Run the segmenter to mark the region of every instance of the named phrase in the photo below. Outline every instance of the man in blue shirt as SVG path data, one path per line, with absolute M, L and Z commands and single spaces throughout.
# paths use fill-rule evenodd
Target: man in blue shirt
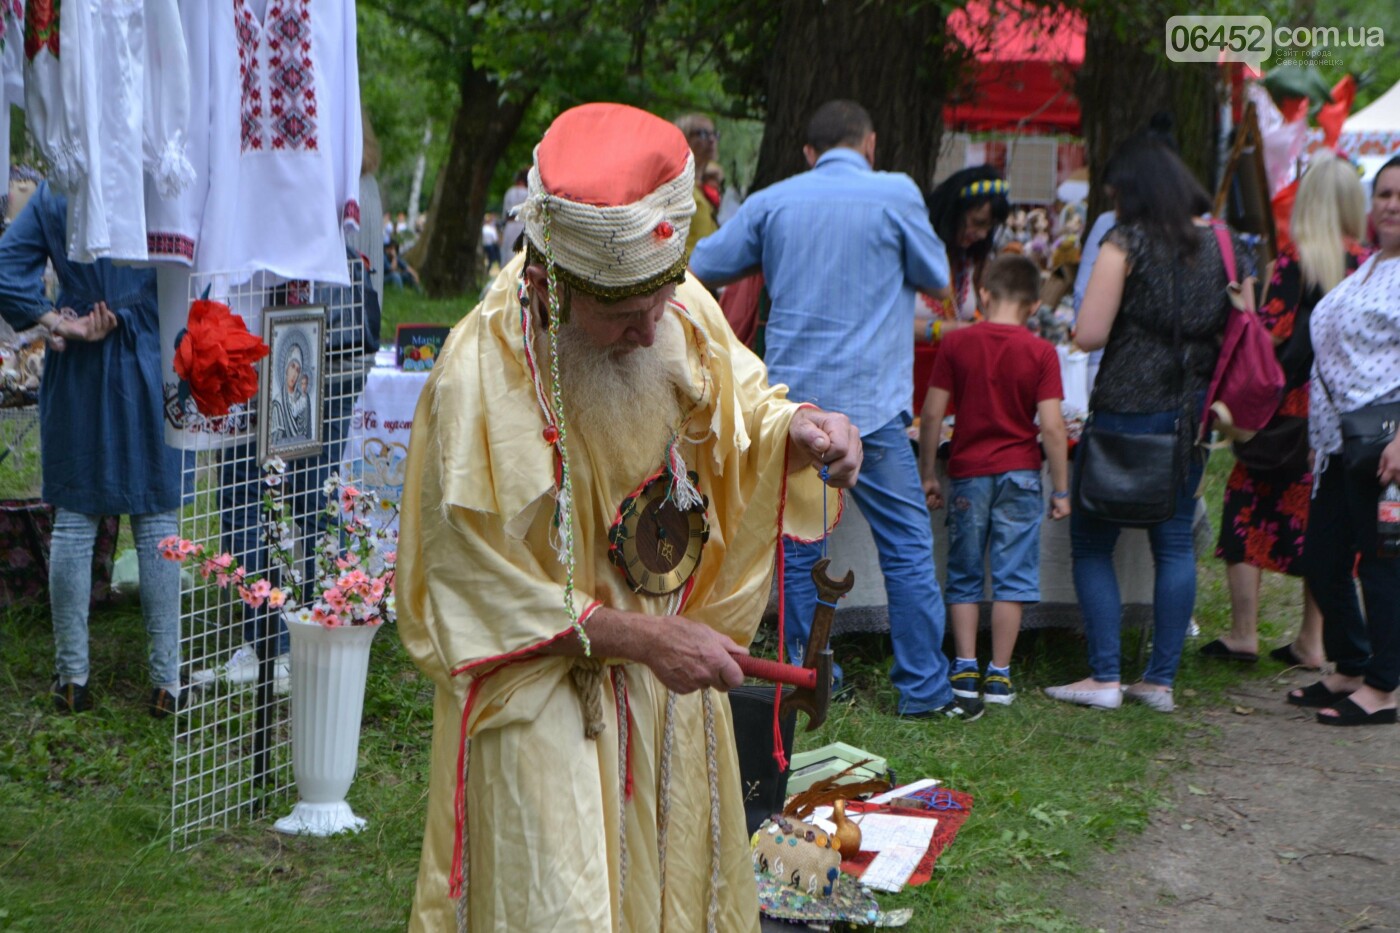
M 804 152 L 811 170 L 751 195 L 727 225 L 697 245 L 689 264 L 694 275 L 713 288 L 761 268 L 771 300 L 764 354 L 772 382 L 789 385 L 789 398 L 844 412 L 861 430 L 866 459 L 852 493 L 871 527 L 885 580 L 895 658 L 891 678 L 900 693 L 899 712 L 907 716 L 975 719 L 982 711 L 981 701 L 954 699 L 942 650 L 946 613 L 934 570 L 931 526 L 906 428 L 912 421 L 913 320 L 916 290 L 935 292 L 948 286 L 949 270 L 945 248 L 931 228 L 920 191 L 907 175 L 873 171 L 876 136 L 867 111 L 854 102 L 837 100 L 821 105 L 809 121 Z M 788 652 L 798 657 L 809 633 L 816 595 L 809 571 L 820 555 L 820 544 L 785 543 L 786 642 Z

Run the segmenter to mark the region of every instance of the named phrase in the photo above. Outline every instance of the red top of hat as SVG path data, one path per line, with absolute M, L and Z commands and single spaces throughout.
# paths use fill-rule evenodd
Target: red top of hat
M 550 193 L 572 201 L 604 207 L 635 203 L 681 174 L 691 150 L 683 134 L 676 126 L 638 108 L 612 103 L 590 103 L 573 108 L 557 116 L 538 146 L 537 161 L 543 186 Z

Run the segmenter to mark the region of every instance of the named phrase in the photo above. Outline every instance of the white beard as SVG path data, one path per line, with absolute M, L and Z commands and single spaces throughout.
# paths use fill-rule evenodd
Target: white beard
M 571 439 L 575 438 L 588 448 L 596 469 L 615 481 L 633 485 L 663 465 L 666 446 L 679 427 L 681 412 L 675 377 L 665 361 L 676 356 L 684 336 L 669 313 L 657 328 L 654 345 L 616 356 L 595 346 L 580 329 L 566 324 L 558 330 L 558 347 L 565 415 Z

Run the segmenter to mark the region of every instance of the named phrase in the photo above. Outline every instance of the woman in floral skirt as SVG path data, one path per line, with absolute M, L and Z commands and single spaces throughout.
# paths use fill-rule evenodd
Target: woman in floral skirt
M 1313 353 L 1308 327 L 1312 309 L 1324 294 L 1357 269 L 1368 253 L 1359 244 L 1365 224 L 1365 196 L 1353 164 L 1324 150 L 1315 155 L 1300 185 L 1290 224 L 1292 239 L 1278 256 L 1258 313 L 1273 335 L 1286 378 L 1287 392 L 1275 419 L 1306 418 Z M 1217 557 L 1226 560 L 1232 607 L 1232 631 L 1200 648 L 1203 656 L 1245 663 L 1257 662 L 1259 649 L 1257 628 L 1261 577 L 1264 570 L 1299 577 L 1303 576 L 1302 553 L 1313 479 L 1306 463 L 1273 469 L 1250 467 L 1238 461 L 1226 484 Z M 1272 650 L 1271 657 L 1290 665 L 1318 668 L 1325 662 L 1321 612 L 1305 584 L 1303 621 L 1296 639 Z

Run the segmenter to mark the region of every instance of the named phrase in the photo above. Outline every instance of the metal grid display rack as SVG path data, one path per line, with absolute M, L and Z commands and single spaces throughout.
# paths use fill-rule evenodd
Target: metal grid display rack
M 258 818 L 288 799 L 292 788 L 289 655 L 281 613 L 265 605 L 255 611 L 242 603 L 235 587 L 221 588 L 187 565 L 181 581 L 181 658 L 192 684 L 185 714 L 176 718 L 172 754 L 171 849 L 187 848 L 238 821 Z M 262 332 L 262 309 L 300 306 L 325 308 L 325 338 L 319 373 L 308 373 L 320 382 L 320 446 L 315 453 L 289 460 L 277 486 L 267 485 L 258 457 L 258 398 L 222 421 L 221 447 L 187 452 L 183 474 L 186 499 L 180 522 L 180 536 L 205 546 L 212 553 L 229 552 L 251 573 L 263 573 L 269 562 L 262 524 L 262 496 L 270 491 L 282 497 L 292 524 L 296 553 L 309 565 L 326 522 L 324 485 L 332 471 L 353 472 L 358 464 L 342 462 L 345 434 L 378 338 L 366 328 L 362 288 L 303 282 L 274 282 L 260 274 L 237 286 L 229 275 L 194 275 L 189 280 L 190 301 L 212 294 L 244 318 L 251 332 Z M 349 260 L 352 283 L 365 281 L 359 258 Z M 274 366 L 277 361 L 269 356 L 259 365 Z

